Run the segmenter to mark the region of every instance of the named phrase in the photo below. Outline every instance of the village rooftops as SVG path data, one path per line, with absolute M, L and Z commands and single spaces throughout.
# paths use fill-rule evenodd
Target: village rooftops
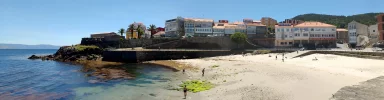
M 293 26 L 296 27 L 337 27 L 333 25 L 332 25 L 319 22 L 303 22 L 303 23 Z

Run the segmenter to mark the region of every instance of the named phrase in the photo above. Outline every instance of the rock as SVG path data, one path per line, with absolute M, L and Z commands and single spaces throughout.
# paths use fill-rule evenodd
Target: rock
M 28 58 L 29 59 L 41 59 L 41 57 L 39 56 L 33 55 Z

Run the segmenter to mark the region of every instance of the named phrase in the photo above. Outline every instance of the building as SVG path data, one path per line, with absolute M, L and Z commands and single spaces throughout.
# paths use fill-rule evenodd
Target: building
M 286 19 L 281 23 L 288 23 L 292 25 L 296 25 L 304 22 L 305 21 L 291 19 Z
M 382 41 L 384 40 L 384 14 L 378 14 L 380 15 L 376 16 L 377 20 L 379 35 L 379 40 Z
M 228 24 L 223 26 L 225 27 L 224 31 L 224 36 L 229 36 L 235 33 L 235 32 L 237 25 L 232 24 Z
M 369 33 L 368 31 L 369 34 L 368 35 L 370 41 L 378 42 L 376 41 L 379 39 L 378 24 L 374 24 L 376 25 L 370 25 L 368 28 Z
M 213 34 L 214 19 L 206 19 L 190 18 L 184 18 L 184 28 L 186 36 L 204 37 L 205 37 L 214 35 Z
M 349 43 L 348 30 L 344 29 L 336 29 L 336 36 L 337 42 L 342 43 Z
M 155 33 L 156 31 L 156 33 L 161 31 L 165 31 L 165 28 L 159 27 L 157 27 Z
M 94 38 L 104 38 L 110 36 L 120 36 L 114 32 L 105 32 L 103 33 L 91 34 L 91 36 L 89 37 Z
M 215 25 L 213 27 L 213 36 L 224 36 L 225 34 L 224 35 L 225 31 L 225 25 L 229 23 L 220 23 L 220 20 L 217 24 L 216 22 Z
M 169 36 L 180 37 L 185 35 L 184 28 L 184 18 L 180 17 L 178 17 L 173 19 L 167 20 L 165 22 L 165 35 L 166 33 L 168 37 Z
M 349 41 L 349 45 L 354 48 L 356 46 L 360 46 L 364 45 L 369 42 L 368 35 L 369 35 L 368 26 L 357 22 L 355 21 L 351 21 L 353 22 L 348 23 L 348 27 Z
M 278 47 L 289 47 L 293 46 L 293 41 L 294 43 L 293 37 L 293 33 L 290 31 L 293 29 L 293 25 L 292 25 L 289 23 L 280 23 L 277 25 L 275 25 L 275 46 Z
M 274 19 L 269 17 L 262 17 L 261 22 L 261 24 L 268 26 L 266 27 L 274 28 L 277 23 L 277 20 Z
M 289 23 L 280 23 L 277 25 L 275 25 L 276 30 L 275 28 L 276 33 L 275 35 L 276 39 L 275 42 L 275 46 L 285 46 L 304 47 L 311 48 L 320 47 L 324 47 L 326 48 L 331 47 L 335 47 L 336 45 L 336 26 L 319 22 L 304 22 L 296 25 L 293 25 Z
M 104 39 L 102 40 L 109 41 L 119 41 L 120 39 L 124 39 L 124 37 L 119 35 L 114 32 L 104 32 L 106 33 L 91 34 L 91 38 Z

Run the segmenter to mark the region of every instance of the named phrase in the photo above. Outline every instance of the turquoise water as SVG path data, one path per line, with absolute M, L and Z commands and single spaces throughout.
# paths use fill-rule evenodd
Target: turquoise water
M 53 54 L 57 50 L 0 50 L 0 100 L 22 100 L 26 99 L 39 100 L 49 100 L 53 99 L 66 100 L 80 99 L 89 100 L 139 100 L 153 99 L 156 91 L 160 91 L 164 90 L 164 87 L 168 85 L 171 77 L 177 76 L 177 74 L 171 70 L 158 66 L 142 64 L 127 64 L 120 67 L 127 67 L 127 69 L 131 69 L 136 73 L 138 73 L 136 79 L 130 80 L 113 80 L 104 82 L 92 83 L 88 82 L 91 80 L 95 80 L 95 77 L 87 77 L 86 74 L 80 71 L 81 66 L 65 63 L 53 61 L 32 60 L 26 59 L 32 55 L 42 55 Z

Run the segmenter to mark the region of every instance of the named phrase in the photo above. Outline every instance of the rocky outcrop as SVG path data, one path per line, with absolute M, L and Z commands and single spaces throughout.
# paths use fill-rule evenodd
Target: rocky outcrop
M 106 62 L 102 61 L 102 57 L 101 54 L 103 53 L 103 49 L 93 47 L 85 46 L 81 47 L 77 46 L 62 46 L 57 52 L 52 55 L 41 56 L 33 55 L 28 58 L 29 59 L 33 59 L 52 60 L 66 62 L 82 65 L 83 66 L 82 71 L 85 72 L 91 72 L 93 73 L 88 75 L 92 76 L 96 76 L 99 80 L 93 80 L 89 82 L 91 83 L 98 82 L 102 82 L 100 81 L 101 80 L 124 79 L 133 79 L 135 75 L 128 73 L 124 68 L 118 67 L 124 63 L 112 62 Z M 113 66 L 115 67 L 110 67 Z
M 86 48 L 82 50 L 77 50 L 75 46 L 62 46 L 64 47 L 60 47 L 60 48 L 55 54 L 51 55 L 43 56 L 39 56 L 33 55 L 28 58 L 29 59 L 36 59 L 49 60 L 53 60 L 66 62 L 70 62 L 82 60 L 101 60 L 101 55 L 103 51 L 103 50 L 99 48 Z

